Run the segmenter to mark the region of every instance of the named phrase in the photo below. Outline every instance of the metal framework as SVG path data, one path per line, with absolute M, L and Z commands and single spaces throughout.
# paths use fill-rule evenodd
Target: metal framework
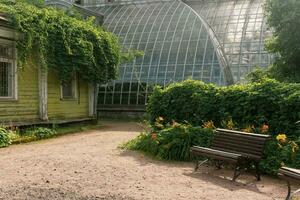
M 173 82 L 177 82 L 190 78 L 220 85 L 232 84 L 243 80 L 246 74 L 256 66 L 267 67 L 271 62 L 273 57 L 264 50 L 264 40 L 271 34 L 267 31 L 262 7 L 264 0 L 188 0 L 184 1 L 176 0 L 155 0 L 149 1 L 135 0 L 127 1 L 116 0 L 112 4 L 99 0 L 92 3 L 88 2 L 88 8 L 104 14 L 104 26 L 119 37 L 123 50 L 132 49 L 144 50 L 145 56 L 136 59 L 131 63 L 123 64 L 120 68 L 119 79 L 100 87 L 99 98 L 99 105 L 145 105 L 148 96 L 151 92 L 153 85 L 157 84 L 165 86 Z

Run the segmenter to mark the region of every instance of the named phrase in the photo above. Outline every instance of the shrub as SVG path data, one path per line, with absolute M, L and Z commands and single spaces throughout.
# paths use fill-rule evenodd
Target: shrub
M 9 136 L 9 134 L 5 128 L 0 128 L 0 148 L 9 146 L 11 144 L 11 140 Z
M 261 127 L 264 123 L 270 126 L 270 133 L 276 134 L 282 132 L 295 139 L 299 136 L 295 122 L 300 119 L 300 84 L 294 84 L 280 83 L 271 79 L 264 79 L 259 82 L 251 83 L 244 85 L 237 85 L 226 87 L 219 87 L 198 81 L 188 80 L 180 83 L 172 84 L 166 88 L 156 87 L 148 102 L 147 109 L 152 125 L 159 116 L 165 119 L 164 124 L 170 123 L 174 120 L 180 123 L 187 121 L 194 126 L 198 126 L 210 120 L 214 122 L 216 127 L 222 127 L 224 121 L 231 121 L 235 122 L 235 128 L 240 130 L 248 126 Z
M 188 80 L 180 83 L 172 84 L 164 89 L 160 87 L 156 87 L 150 97 L 147 107 L 147 112 L 150 117 L 150 121 L 153 122 L 159 117 L 163 117 L 165 120 L 165 122 L 172 122 L 172 120 L 179 122 L 183 122 L 186 120 L 190 123 L 196 126 L 202 124 L 203 121 L 213 120 L 214 122 L 219 121 L 218 115 L 215 114 L 218 112 L 218 103 L 219 99 L 215 97 L 218 92 L 219 88 L 211 84 L 204 84 L 203 82 L 197 81 Z
M 33 134 L 39 139 L 44 139 L 49 138 L 55 135 L 56 133 L 56 131 L 51 129 L 42 127 L 39 127 L 33 130 Z
M 190 153 L 190 147 L 195 145 L 207 147 L 209 146 L 213 133 L 212 129 L 203 128 L 199 127 L 194 127 L 190 125 L 183 124 L 173 123 L 173 125 L 168 125 L 163 129 L 156 132 L 148 133 L 143 133 L 136 138 L 132 140 L 125 144 L 125 148 L 132 150 L 139 150 L 143 151 L 160 159 L 169 160 L 185 161 L 193 159 Z
M 300 152 L 299 148 L 300 144 L 300 138 L 296 141 L 290 140 L 283 134 L 279 134 L 278 136 L 267 143 L 265 150 L 265 155 L 266 155 L 265 159 L 260 162 L 260 167 L 263 172 L 270 174 L 276 174 L 278 170 L 280 167 L 285 165 L 293 167 L 298 168 L 300 169 Z
M 184 161 L 192 159 L 190 152 L 190 147 L 196 145 L 206 147 L 210 146 L 211 139 L 213 135 L 212 133 L 212 129 L 204 129 L 200 127 L 194 127 L 190 125 L 184 125 L 178 124 L 173 127 L 167 128 L 161 131 L 159 138 L 160 147 L 157 156 L 162 159 L 171 160 L 175 160 Z

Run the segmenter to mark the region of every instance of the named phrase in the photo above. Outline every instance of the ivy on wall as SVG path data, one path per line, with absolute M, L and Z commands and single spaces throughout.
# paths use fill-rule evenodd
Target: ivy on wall
M 9 2 L 4 0 L 0 0 L 0 12 L 6 14 L 9 18 L 11 25 L 23 35 L 17 42 L 18 56 L 18 60 L 21 66 L 33 55 L 38 64 L 49 70 L 54 70 L 58 75 L 61 81 L 69 81 L 76 71 L 82 79 L 92 83 L 104 83 L 116 78 L 121 56 L 118 40 L 113 34 L 106 31 L 100 27 L 94 24 L 93 19 L 83 20 L 67 15 L 66 12 L 52 8 L 39 8 L 33 5 L 28 4 L 21 1 L 13 2 Z

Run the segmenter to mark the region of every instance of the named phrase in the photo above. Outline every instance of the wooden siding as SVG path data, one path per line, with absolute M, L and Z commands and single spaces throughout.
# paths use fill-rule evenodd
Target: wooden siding
M 20 69 L 20 67 L 17 71 L 18 85 L 17 83 L 18 96 L 17 100 L 6 100 L 0 99 L 0 123 L 6 123 L 18 121 L 36 121 L 39 117 L 38 112 L 39 106 L 38 95 L 38 71 L 36 67 L 29 61 L 27 65 Z
M 61 91 L 60 82 L 55 73 L 51 72 L 49 72 L 48 77 L 48 116 L 49 120 L 69 119 L 82 118 L 87 118 L 89 115 L 89 102 L 88 89 L 88 85 L 87 83 L 80 80 L 78 82 L 77 99 L 73 100 L 62 100 L 61 97 Z

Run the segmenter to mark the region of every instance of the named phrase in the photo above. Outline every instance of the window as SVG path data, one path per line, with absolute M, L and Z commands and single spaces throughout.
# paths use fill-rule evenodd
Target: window
M 16 85 L 15 60 L 15 56 L 14 49 L 13 45 L 4 44 L 0 44 L 0 99 L 16 99 Z
M 12 67 L 10 63 L 4 62 L 0 62 L 0 97 L 11 97 L 12 95 Z
M 77 97 L 77 80 L 75 75 L 74 74 L 74 78 L 68 82 L 62 83 L 61 86 L 61 99 L 66 99 L 64 100 L 72 99 L 76 99 Z

